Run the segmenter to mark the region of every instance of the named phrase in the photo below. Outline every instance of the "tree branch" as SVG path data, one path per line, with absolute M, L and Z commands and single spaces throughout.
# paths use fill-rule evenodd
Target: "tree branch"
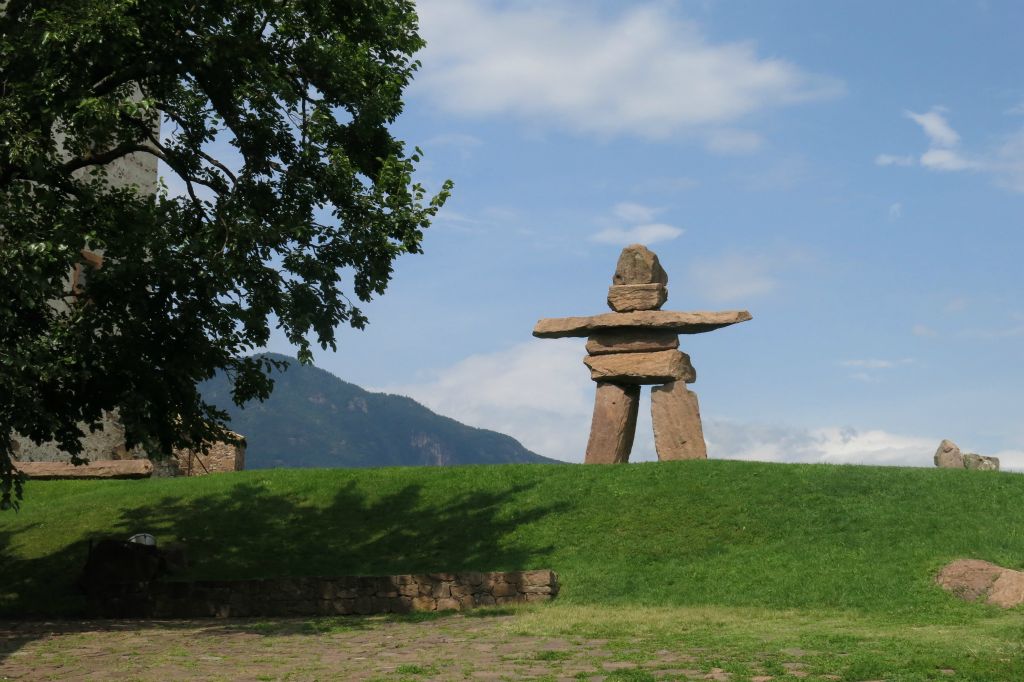
M 137 143 L 124 143 L 106 151 L 93 154 L 89 156 L 72 159 L 58 167 L 63 173 L 70 173 L 89 166 L 106 165 L 130 153 L 141 152 L 149 153 L 159 158 L 160 154 L 155 150 L 145 145 Z
M 221 171 L 230 178 L 233 184 L 237 184 L 237 177 L 228 167 L 199 148 L 192 150 L 209 163 Z M 183 119 L 180 118 L 166 102 L 157 102 L 157 107 L 181 128 L 187 131 L 189 128 Z

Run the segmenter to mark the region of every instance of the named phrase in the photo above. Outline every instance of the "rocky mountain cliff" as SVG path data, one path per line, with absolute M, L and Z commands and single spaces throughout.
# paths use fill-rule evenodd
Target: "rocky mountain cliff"
M 230 399 L 230 385 L 225 376 L 219 376 L 200 387 L 205 398 L 231 415 L 230 428 L 247 438 L 246 468 L 299 467 L 357 467 L 422 465 L 435 466 L 469 464 L 528 462 L 551 463 L 556 461 L 534 454 L 508 435 L 468 426 L 435 413 L 408 397 L 366 391 L 321 369 L 301 365 L 293 358 L 272 354 L 275 359 L 290 361 L 288 371 L 274 373 L 275 387 L 270 398 L 263 403 L 254 401 L 239 409 Z

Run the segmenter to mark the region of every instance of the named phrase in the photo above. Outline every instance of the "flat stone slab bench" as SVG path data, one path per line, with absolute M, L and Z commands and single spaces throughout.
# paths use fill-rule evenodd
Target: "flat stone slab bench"
M 34 462 L 30 461 L 13 463 L 16 471 L 25 474 L 29 479 L 46 480 L 73 479 L 135 479 L 151 477 L 154 470 L 152 462 L 147 459 L 127 459 L 123 460 L 94 460 L 87 464 L 76 465 L 65 462 Z
M 298 577 L 248 580 L 214 581 L 154 581 L 147 583 L 122 583 L 93 586 L 90 595 L 90 615 L 103 618 L 198 618 L 363 615 L 422 611 L 466 610 L 474 607 L 546 601 L 554 598 L 560 590 L 557 575 L 550 569 L 528 571 L 435 573 L 386 576 Z

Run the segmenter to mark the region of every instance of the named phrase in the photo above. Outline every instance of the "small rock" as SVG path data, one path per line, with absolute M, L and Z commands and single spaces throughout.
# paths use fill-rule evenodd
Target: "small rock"
M 668 297 L 667 288 L 662 284 L 633 284 L 629 285 L 614 285 L 609 288 L 607 299 L 607 303 L 612 310 L 618 312 L 630 312 L 644 310 L 657 310 L 665 303 Z
M 971 470 L 992 471 L 999 471 L 1000 465 L 999 459 L 995 457 L 983 456 L 972 453 L 962 454 L 963 464 L 964 468 Z
M 456 610 L 461 610 L 462 606 L 460 602 L 456 599 L 446 598 L 438 599 L 436 609 L 437 611 Z
M 668 284 L 668 275 L 660 264 L 658 256 L 641 244 L 634 244 L 624 248 L 620 255 L 613 278 L 613 284 L 618 285 L 645 284 Z
M 956 444 L 947 439 L 941 442 L 934 456 L 934 465 L 941 468 L 964 468 L 964 460 L 960 450 Z

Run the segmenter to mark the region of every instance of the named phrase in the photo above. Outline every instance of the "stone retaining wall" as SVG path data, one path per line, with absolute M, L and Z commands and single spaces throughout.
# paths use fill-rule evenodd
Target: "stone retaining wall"
M 551 569 L 515 572 L 470 572 L 368 577 L 315 577 L 230 581 L 163 582 L 109 585 L 91 594 L 91 609 L 94 616 L 164 618 L 317 616 L 358 614 L 401 613 L 416 611 L 465 610 L 480 606 L 545 601 L 554 598 L 559 590 L 557 575 Z

